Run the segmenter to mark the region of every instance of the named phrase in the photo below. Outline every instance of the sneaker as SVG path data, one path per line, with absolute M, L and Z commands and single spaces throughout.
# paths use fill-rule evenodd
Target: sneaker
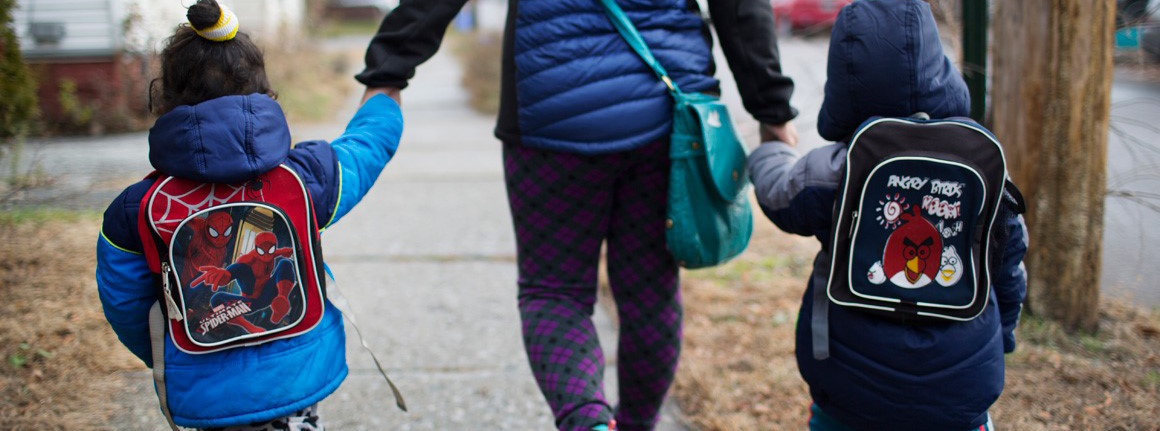
M 605 425 L 605 424 L 598 425 L 592 428 L 593 431 L 616 431 L 616 423 L 614 419 L 610 420 L 609 424 Z

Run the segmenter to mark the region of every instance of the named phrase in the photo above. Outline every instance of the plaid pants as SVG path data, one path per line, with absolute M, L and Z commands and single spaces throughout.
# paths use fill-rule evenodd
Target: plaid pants
M 323 426 L 319 422 L 319 417 L 317 413 L 317 404 L 298 411 L 292 415 L 265 422 L 256 423 L 245 425 L 216 428 L 208 428 L 201 431 L 325 431 Z
M 675 373 L 680 348 L 682 312 L 678 287 L 678 267 L 665 247 L 664 226 L 669 167 L 667 143 L 657 142 L 632 151 L 594 156 L 548 151 L 507 143 L 504 148 L 505 177 L 517 241 L 519 277 L 519 304 L 525 348 L 535 377 L 554 414 L 560 431 L 588 430 L 615 417 L 620 431 L 652 430 Z M 607 241 L 607 259 L 610 285 L 617 307 L 620 326 L 618 349 L 619 406 L 614 410 L 605 398 L 602 386 L 604 358 L 591 318 L 597 290 L 597 272 L 602 242 Z

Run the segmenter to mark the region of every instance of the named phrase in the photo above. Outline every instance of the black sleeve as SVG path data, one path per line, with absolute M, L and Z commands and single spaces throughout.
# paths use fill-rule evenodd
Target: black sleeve
M 781 68 L 773 14 L 769 0 L 708 0 L 709 11 L 722 48 L 734 76 L 745 107 L 758 121 L 769 124 L 782 124 L 794 118 L 798 112 L 788 104 L 793 91 L 793 80 L 781 73 Z
M 415 68 L 435 54 L 438 49 L 448 26 L 467 0 L 402 0 L 398 6 L 384 19 L 369 46 L 365 57 L 366 69 L 355 77 L 358 81 L 370 87 L 406 87 L 408 80 L 414 76 Z

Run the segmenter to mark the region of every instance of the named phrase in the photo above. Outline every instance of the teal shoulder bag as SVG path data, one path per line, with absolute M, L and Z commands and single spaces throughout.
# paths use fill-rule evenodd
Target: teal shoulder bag
M 699 268 L 717 265 L 727 261 L 744 251 L 752 233 L 752 215 L 747 192 L 746 154 L 734 130 L 726 107 L 718 98 L 707 94 L 682 92 L 655 58 L 634 26 L 614 0 L 600 0 L 612 22 L 621 35 L 667 87 L 674 100 L 674 117 L 670 145 L 671 165 L 667 207 L 666 238 L 668 248 L 680 265 L 687 268 Z

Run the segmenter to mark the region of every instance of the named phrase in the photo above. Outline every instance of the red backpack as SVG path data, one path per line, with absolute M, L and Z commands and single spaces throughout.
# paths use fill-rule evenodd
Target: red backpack
M 155 245 L 143 247 L 151 270 L 159 279 L 168 329 L 175 346 L 191 354 L 206 353 L 296 336 L 312 329 L 321 320 L 324 310 L 325 288 L 317 221 L 309 193 L 300 177 L 287 166 L 279 166 L 248 182 L 236 184 L 204 183 L 153 173 L 154 184 L 141 202 L 138 227 L 143 243 Z

